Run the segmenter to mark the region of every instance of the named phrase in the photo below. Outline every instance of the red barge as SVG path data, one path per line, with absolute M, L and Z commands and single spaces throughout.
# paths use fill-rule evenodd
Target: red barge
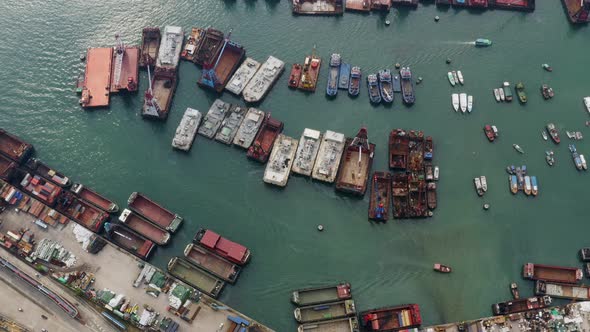
M 590 22 L 590 0 L 561 0 L 564 6 L 569 19 L 571 23 L 586 23 Z
M 17 165 L 16 163 L 0 154 L 0 179 L 7 181 L 11 180 Z
M 566 267 L 561 267 L 528 263 L 523 265 L 523 278 L 534 280 L 542 280 L 560 283 L 567 283 L 574 284 L 580 281 L 583 277 L 583 273 L 580 268 Z
M 93 107 L 105 107 L 109 105 L 110 101 L 110 90 L 113 53 L 113 47 L 106 48 L 89 48 L 87 52 L 86 61 L 86 66 L 82 88 L 80 103 L 82 107 L 86 108 Z
M 540 309 L 548 307 L 551 303 L 551 297 L 547 296 L 540 296 L 524 299 L 518 299 L 505 302 L 498 303 L 492 305 L 492 310 L 494 315 L 507 315 L 527 311 L 536 309 Z
M 409 216 L 408 209 L 408 174 L 404 173 L 396 173 L 393 175 L 392 186 L 392 193 L 393 213 L 393 217 L 397 219 L 400 218 L 406 218 Z
M 0 128 L 0 152 L 1 154 L 18 163 L 19 165 L 25 162 L 30 156 L 33 152 L 33 146 L 30 144 Z
M 110 92 L 115 93 L 125 90 L 130 92 L 134 92 L 138 90 L 139 68 L 139 63 L 140 49 L 136 46 L 124 46 L 118 37 L 117 39 L 117 45 L 114 49 L 113 56 L 113 60 L 111 77 Z
M 141 235 L 157 244 L 162 246 L 167 244 L 170 239 L 170 233 L 154 225 L 144 218 L 128 209 L 124 209 L 119 217 L 119 221 L 127 227 Z
M 63 188 L 67 188 L 72 184 L 69 178 L 58 171 L 53 169 L 38 159 L 34 158 L 30 158 L 25 165 L 30 171 L 35 173 Z
M 80 198 L 87 202 L 104 211 L 110 213 L 115 213 L 119 211 L 119 208 L 117 204 L 98 193 L 87 187 L 79 183 L 75 183 L 70 190 L 73 192 Z
M 172 233 L 176 231 L 182 222 L 183 218 L 178 215 L 173 213 L 150 199 L 141 193 L 135 192 L 131 194 L 128 200 L 128 208 L 140 215 L 159 227 Z
M 202 247 L 191 243 L 187 245 L 184 251 L 184 255 L 189 262 L 230 283 L 235 283 L 238 276 L 241 270 L 241 267 L 213 253 Z
M 106 223 L 105 227 L 107 238 L 118 246 L 143 260 L 147 260 L 150 254 L 155 247 L 153 242 L 144 238 L 138 234 L 123 226 L 118 224 Z
M 210 62 L 203 65 L 202 76 L 198 82 L 199 86 L 212 89 L 219 93 L 221 93 L 231 77 L 241 63 L 245 56 L 246 52 L 242 46 L 229 40 L 231 34 L 228 34 L 225 39 L 222 47 L 217 58 L 212 59 Z
M 262 163 L 266 163 L 269 157 L 272 148 L 277 137 L 283 131 L 283 122 L 277 120 L 271 117 L 270 112 L 268 112 L 254 140 L 254 143 L 248 148 L 247 157 Z
M 361 323 L 365 331 L 372 331 L 387 332 L 403 330 L 420 327 L 422 321 L 419 306 L 416 304 L 408 304 L 399 306 L 375 309 L 360 313 Z
M 405 170 L 407 167 L 409 151 L 409 139 L 408 135 L 406 131 L 402 129 L 395 129 L 391 131 L 389 138 L 389 168 L 396 169 Z
M 239 244 L 222 237 L 218 234 L 210 230 L 200 228 L 194 238 L 193 243 L 200 245 L 214 253 L 235 263 L 240 265 L 244 265 L 249 261 L 251 253 L 249 249 Z
M 389 218 L 391 190 L 391 174 L 388 172 L 374 172 L 372 180 L 372 184 L 370 202 L 368 216 L 370 220 L 381 221 L 387 221 Z
M 31 174 L 21 170 L 17 170 L 15 176 L 15 180 L 23 191 L 47 205 L 53 207 L 62 192 L 62 188 L 36 174 Z
M 73 193 L 66 191 L 62 191 L 62 193 L 57 200 L 56 210 L 69 217 L 79 224 L 84 226 L 94 232 L 99 233 L 101 230 L 104 223 L 109 220 L 109 214 L 78 198 Z
M 288 83 L 288 87 L 292 88 L 296 88 L 298 87 L 301 80 L 302 72 L 302 68 L 301 64 L 293 64 L 291 70 L 289 79 Z
M 374 154 L 375 144 L 369 142 L 366 128 L 362 127 L 354 138 L 347 138 L 345 145 L 345 150 L 343 154 L 342 159 L 336 180 L 336 190 L 356 195 L 364 195 L 366 191 L 368 177 L 371 170 Z
M 159 27 L 147 27 L 142 30 L 142 37 L 141 52 L 139 60 L 139 66 L 142 67 L 151 66 L 155 66 L 157 58 L 161 40 L 161 33 Z

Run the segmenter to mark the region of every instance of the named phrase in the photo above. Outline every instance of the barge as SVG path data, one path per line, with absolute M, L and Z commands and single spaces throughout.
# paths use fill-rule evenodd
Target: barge
M 318 78 L 321 65 L 321 57 L 317 56 L 314 48 L 311 55 L 306 56 L 303 66 L 302 70 L 302 74 L 298 85 L 298 89 L 305 91 L 311 92 L 315 92 L 317 85 Z
M 345 3 L 345 8 L 347 11 L 351 11 L 368 12 L 371 10 L 371 0 L 346 0 Z
M 0 154 L 0 179 L 1 179 L 5 181 L 9 181 L 11 180 L 16 168 L 17 168 L 17 164 L 13 161 L 7 158 Z
M 426 183 L 424 179 L 424 174 L 419 172 L 412 172 L 408 174 L 408 198 L 409 216 L 415 218 L 427 217 L 431 215 L 427 210 L 427 188 Z
M 80 105 L 84 108 L 99 107 L 105 107 L 109 105 L 110 101 L 110 93 L 111 75 L 113 56 L 113 48 L 109 47 L 107 48 L 89 48 L 86 57 L 86 66 L 82 88 L 81 97 L 79 101 Z
M 292 303 L 300 307 L 346 300 L 350 300 L 352 298 L 351 289 L 351 284 L 345 282 L 335 285 L 318 287 L 308 288 L 293 291 L 291 299 Z
M 590 300 L 590 286 L 582 285 L 577 285 L 554 283 L 543 281 L 538 279 L 535 284 L 535 295 L 542 296 L 548 295 L 554 298 L 560 298 L 586 301 Z
M 353 300 L 345 300 L 343 301 L 335 302 L 301 307 L 294 310 L 294 314 L 295 320 L 299 323 L 307 323 L 344 318 L 349 317 L 356 316 L 356 308 Z
M 292 63 L 291 71 L 288 82 L 288 87 L 291 88 L 297 88 L 301 80 L 302 72 L 302 65 L 297 63 L 293 64 Z
M 389 217 L 391 194 L 391 174 L 388 172 L 374 172 L 373 176 L 368 215 L 369 220 L 382 221 L 387 221 Z
M 141 51 L 139 61 L 139 66 L 142 67 L 151 66 L 155 66 L 156 60 L 158 56 L 158 52 L 160 45 L 161 39 L 161 35 L 159 27 L 147 27 L 142 29 L 142 36 Z
M 403 6 L 415 8 L 418 6 L 418 0 L 391 0 L 392 4 L 392 6 L 399 6 L 397 7 Z M 482 0 L 468 0 L 471 1 L 482 1 Z M 484 0 L 483 1 L 487 1 L 488 0 Z
M 113 56 L 111 69 L 112 69 L 111 75 L 110 92 L 115 93 L 125 90 L 129 92 L 134 92 L 138 90 L 139 68 L 140 49 L 136 46 L 130 46 L 124 45 L 119 35 L 116 35 L 116 45 L 113 50 Z
M 284 69 L 284 62 L 272 56 L 269 56 L 265 63 L 263 63 L 252 79 L 250 81 L 245 87 L 242 94 L 245 101 L 251 103 L 255 103 L 262 100 L 276 81 Z
M 76 183 L 72 186 L 71 191 L 83 200 L 108 213 L 115 213 L 119 211 L 118 205 L 112 201 L 91 189 L 79 183 Z
M 233 144 L 243 148 L 248 149 L 251 145 L 255 138 L 265 118 L 265 113 L 262 111 L 255 108 L 249 108 L 241 124 L 238 129 L 236 134 L 233 140 Z
M 344 10 L 344 0 L 292 0 L 292 10 L 293 14 L 300 15 L 342 15 Z
M 393 169 L 404 170 L 406 169 L 408 164 L 409 148 L 409 137 L 406 131 L 402 129 L 395 129 L 390 132 L 389 139 L 389 167 Z
M 222 45 L 224 41 L 224 34 L 220 31 L 212 28 L 208 28 L 204 33 L 202 40 L 197 49 L 193 58 L 193 62 L 198 65 L 202 66 L 213 61 L 217 58 L 221 49 Z
M 418 131 L 410 130 L 408 135 L 409 143 L 409 150 L 408 169 L 412 172 L 423 172 L 424 168 L 424 134 L 422 131 Z
M 222 237 L 218 234 L 210 230 L 200 228 L 193 239 L 193 243 L 197 244 L 222 257 L 230 261 L 240 265 L 245 265 L 250 260 L 251 254 L 250 250 L 242 245 Z
M 63 188 L 71 187 L 71 182 L 69 178 L 58 171 L 53 169 L 44 163 L 40 160 L 35 158 L 30 158 L 25 165 L 30 171 L 35 173 Z
M 240 106 L 236 105 L 232 105 L 227 116 L 223 122 L 221 127 L 215 137 L 215 140 L 230 145 L 234 139 L 247 111 L 245 107 Z
M 172 233 L 176 231 L 182 222 L 183 218 L 178 215 L 171 212 L 165 208 L 153 201 L 143 194 L 138 192 L 133 192 L 128 200 L 128 208 L 142 216 L 159 227 Z
M 489 4 L 489 7 L 497 9 L 514 10 L 532 12 L 535 8 L 535 0 L 488 0 Z M 480 2 L 484 0 L 482 0 L 476 0 Z M 473 1 L 475 0 L 470 0 Z M 578 1 L 580 0 L 575 0 Z
M 229 81 L 225 88 L 228 91 L 234 94 L 239 96 L 242 92 L 245 87 L 256 73 L 260 67 L 260 63 L 256 61 L 251 58 L 246 58 L 242 64 L 234 74 Z
M 147 260 L 151 253 L 155 247 L 154 243 L 131 230 L 121 225 L 108 222 L 105 225 L 106 237 L 118 246 L 143 260 Z
M 326 94 L 329 96 L 336 96 L 338 91 L 338 87 L 340 71 L 341 63 L 341 55 L 334 52 L 331 56 L 329 64 L 329 69 L 327 85 L 326 90 Z
M 24 163 L 30 156 L 32 154 L 34 149 L 32 145 L 28 143 L 16 136 L 9 133 L 3 129 L 0 128 L 0 154 L 1 154 L 16 162 L 19 165 Z
M 334 182 L 337 175 L 343 152 L 346 142 L 344 134 L 327 130 L 323 137 L 313 169 L 311 178 L 329 183 Z
M 432 210 L 436 209 L 437 205 L 437 200 L 436 183 L 432 182 L 428 182 L 430 183 L 427 183 L 427 205 L 430 210 Z
M 174 257 L 168 262 L 167 269 L 171 275 L 196 288 L 206 294 L 214 298 L 218 297 L 225 284 L 223 281 L 196 267 L 184 260 L 178 257 Z
M 356 317 L 352 317 L 348 318 L 344 318 L 326 321 L 312 323 L 308 323 L 299 325 L 297 332 L 322 332 L 326 331 L 333 332 L 360 332 L 359 325 L 358 321 Z
M 202 75 L 201 79 L 197 82 L 199 86 L 212 89 L 218 93 L 222 92 L 229 80 L 244 58 L 246 53 L 245 49 L 239 44 L 229 40 L 230 34 L 228 34 L 225 39 L 220 51 L 218 57 L 211 60 L 203 65 Z
M 184 251 L 184 256 L 189 262 L 230 283 L 235 283 L 241 271 L 241 267 L 199 246 L 191 243 L 187 245 Z
M 74 220 L 77 223 L 96 233 L 100 233 L 103 225 L 109 218 L 109 214 L 78 198 L 73 193 L 66 191 L 62 191 L 61 195 L 58 197 L 55 209 L 59 212 Z
M 185 151 L 189 151 L 192 146 L 198 128 L 201 122 L 202 115 L 197 109 L 187 108 L 175 132 L 175 134 L 171 144 L 173 148 Z
M 148 78 L 149 82 L 148 89 L 145 93 L 144 98 L 144 103 L 142 109 L 142 116 L 146 118 L 165 120 L 168 116 L 170 110 L 172 99 L 174 95 L 177 84 L 177 74 L 175 69 L 167 69 L 156 67 L 153 78 L 150 77 L 149 68 L 148 71 Z
M 311 176 L 311 175 L 321 142 L 322 135 L 319 131 L 307 128 L 305 128 L 299 142 L 294 162 L 292 168 L 292 172 L 307 176 Z
M 204 30 L 205 29 L 193 27 L 185 44 L 180 56 L 182 59 L 187 60 L 192 62 L 203 38 Z
M 54 206 L 58 198 L 62 192 L 62 188 L 34 173 L 33 174 L 17 169 L 14 174 L 15 182 L 18 183 L 20 188 L 28 194 L 44 203 L 50 207 Z
M 263 180 L 266 183 L 272 184 L 281 187 L 286 187 L 291 171 L 291 167 L 297 150 L 298 142 L 296 139 L 282 134 L 279 134 L 274 144 L 264 173 Z
M 590 0 L 561 0 L 565 8 L 566 13 L 570 22 L 576 24 L 581 24 L 590 22 Z
M 408 304 L 399 306 L 376 309 L 361 312 L 360 316 L 361 320 L 361 324 L 365 331 L 373 331 L 386 332 L 411 329 L 419 327 L 422 321 L 419 306 L 416 304 Z
M 580 268 L 566 267 L 561 267 L 528 263 L 523 265 L 523 278 L 534 280 L 542 280 L 560 283 L 567 283 L 574 284 L 580 281 L 583 277 L 583 273 Z
M 347 139 L 343 156 L 344 161 L 341 164 L 338 173 L 336 183 L 336 190 L 357 195 L 364 195 L 367 187 L 367 182 L 372 165 L 375 148 L 375 144 L 369 142 L 366 128 L 362 127 L 353 139 Z
M 266 163 L 269 157 L 272 148 L 276 139 L 283 129 L 283 123 L 271 117 L 268 112 L 259 131 L 254 140 L 253 144 L 248 148 L 247 157 L 262 163 Z
M 210 139 L 213 138 L 221 126 L 228 113 L 231 106 L 230 104 L 225 102 L 220 99 L 216 99 L 210 108 L 204 119 L 202 124 L 198 130 L 198 134 L 206 137 Z
M 409 216 L 408 195 L 409 194 L 408 187 L 408 174 L 404 173 L 394 173 L 392 181 L 392 195 L 393 213 L 393 217 L 397 219 L 402 218 L 406 218 Z
M 118 219 L 120 223 L 124 225 L 128 228 L 134 231 L 157 244 L 161 246 L 165 245 L 169 242 L 170 238 L 170 233 L 158 227 L 139 215 L 128 209 L 124 209 Z
M 351 65 L 347 63 L 341 63 L 340 68 L 338 85 L 338 89 L 348 90 L 349 88 L 350 83 Z
M 518 299 L 510 301 L 503 302 L 492 305 L 492 310 L 494 315 L 507 315 L 526 311 L 545 308 L 551 304 L 551 297 L 547 296 L 539 296 L 523 299 Z

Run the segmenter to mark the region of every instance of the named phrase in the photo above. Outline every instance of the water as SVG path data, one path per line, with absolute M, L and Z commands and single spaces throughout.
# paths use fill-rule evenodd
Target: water
M 577 249 L 588 244 L 585 199 L 588 174 L 576 172 L 568 152 L 565 130 L 580 130 L 590 139 L 581 97 L 589 95 L 590 77 L 586 66 L 589 50 L 588 27 L 570 27 L 559 1 L 540 1 L 534 14 L 500 11 L 439 10 L 431 4 L 412 10 L 395 10 L 387 15 L 346 14 L 341 17 L 292 17 L 288 1 L 154 1 L 107 0 L 98 2 L 78 1 L 31 1 L 6 3 L 0 13 L 0 65 L 2 69 L 0 125 L 34 144 L 40 158 L 77 180 L 116 200 L 123 207 L 131 191 L 142 191 L 187 219 L 168 249 L 158 249 L 153 261 L 161 267 L 173 256 L 180 254 L 199 226 L 209 227 L 251 248 L 254 256 L 235 286 L 225 287 L 221 300 L 280 331 L 295 330 L 289 296 L 292 289 L 350 280 L 359 310 L 402 303 L 420 303 L 426 325 L 490 315 L 490 304 L 510 298 L 509 282 L 519 280 L 523 296 L 531 295 L 532 283 L 520 281 L 521 264 L 531 262 L 578 266 Z M 180 81 L 167 123 L 144 121 L 139 114 L 147 79 L 146 71 L 141 73 L 139 94 L 113 96 L 108 110 L 84 111 L 78 106 L 72 83 L 84 66 L 78 59 L 88 46 L 114 45 L 114 33 L 120 33 L 126 43 L 139 43 L 142 26 L 176 24 L 188 31 L 194 25 L 233 29 L 232 38 L 246 46 L 248 55 L 262 62 L 271 53 L 289 64 L 302 61 L 315 44 L 324 61 L 317 92 L 311 95 L 288 90 L 286 72 L 260 107 L 285 122 L 285 133 L 298 138 L 306 127 L 322 130 L 330 129 L 353 135 L 364 124 L 377 148 L 373 170 L 387 169 L 387 135 L 392 128 L 418 128 L 435 138 L 435 162 L 441 168 L 436 215 L 428 220 L 395 221 L 379 226 L 367 222 L 368 196 L 358 200 L 334 193 L 333 187 L 294 176 L 283 191 L 262 183 L 264 167 L 246 159 L 244 151 L 198 137 L 189 154 L 174 152 L 169 144 L 186 106 L 206 112 L 216 96 L 195 86 L 201 71 L 186 61 L 180 64 Z M 334 51 L 341 53 L 344 61 L 362 67 L 364 75 L 398 62 L 412 67 L 415 75 L 425 79 L 417 89 L 417 102 L 411 109 L 402 106 L 398 94 L 393 107 L 370 107 L 364 82 L 358 99 L 350 99 L 342 90 L 334 101 L 324 97 L 329 55 Z M 505 168 L 506 164 L 527 164 L 530 173 L 538 177 L 540 193 L 535 199 L 510 195 Z M 497 104 L 491 90 L 505 80 L 524 83 L 530 98 L 528 104 Z M 474 95 L 474 113 L 463 116 L 452 111 L 450 94 L 464 92 Z M 540 130 L 551 120 L 561 129 L 563 142 L 558 147 L 541 139 Z M 472 178 L 479 175 L 487 175 L 489 190 L 483 200 L 475 195 Z M 462 69 L 467 85 L 451 88 L 445 76 L 449 69 Z M 543 102 L 538 88 L 543 81 L 551 85 L 557 94 L 553 101 Z M 501 135 L 495 143 L 488 143 L 481 127 L 495 123 Z M 455 271 L 448 276 L 431 272 L 434 261 L 450 265 Z M 544 149 L 555 149 L 557 164 L 549 169 L 544 160 Z M 494 41 L 493 47 L 477 49 L 470 43 L 480 36 Z M 579 152 L 590 155 L 588 141 L 575 142 Z M 553 73 L 544 72 L 540 66 L 547 61 L 555 68 Z M 518 143 L 526 152 L 523 156 L 514 151 L 511 144 Z M 226 93 L 221 97 L 230 103 L 239 101 Z M 320 222 L 327 229 L 320 234 L 315 228 Z M 482 210 L 484 201 L 492 205 L 488 212 Z

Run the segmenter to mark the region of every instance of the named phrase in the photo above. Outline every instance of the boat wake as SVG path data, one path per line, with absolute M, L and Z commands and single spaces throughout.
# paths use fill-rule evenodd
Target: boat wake
M 475 42 L 473 41 L 441 41 L 442 44 L 460 45 L 475 45 Z

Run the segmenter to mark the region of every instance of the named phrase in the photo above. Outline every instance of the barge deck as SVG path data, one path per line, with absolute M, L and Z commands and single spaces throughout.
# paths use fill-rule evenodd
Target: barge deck
M 297 150 L 298 142 L 296 139 L 282 134 L 279 134 L 273 146 L 263 177 L 263 182 L 282 187 L 286 187 L 291 171 L 291 167 Z
M 138 192 L 133 192 L 128 200 L 128 208 L 142 216 L 154 224 L 172 233 L 176 231 L 181 224 L 183 218 L 178 215 L 171 212 L 143 194 Z
M 356 317 L 352 317 L 348 318 L 344 318 L 320 322 L 310 323 L 303 324 L 298 327 L 298 332 L 360 332 L 359 325 L 358 321 Z
M 250 81 L 260 67 L 260 63 L 256 61 L 251 58 L 246 58 L 242 64 L 234 74 L 231 78 L 225 89 L 238 96 L 240 95 L 245 87 Z
M 308 288 L 296 290 L 292 293 L 291 301 L 298 306 L 306 306 L 339 301 L 352 299 L 351 286 L 349 283 L 341 283 L 337 285 L 318 287 Z
M 184 251 L 184 255 L 189 262 L 230 283 L 235 283 L 241 271 L 241 267 L 199 246 L 192 243 L 187 245 Z
M 345 9 L 348 11 L 370 12 L 371 8 L 371 0 L 346 0 L 345 3 Z
M 387 221 L 389 217 L 391 194 L 391 176 L 389 172 L 375 172 L 374 171 L 370 196 L 370 201 L 368 215 L 369 220 L 380 221 Z
M 118 205 L 111 200 L 98 193 L 91 189 L 79 183 L 75 183 L 71 189 L 78 197 L 104 211 L 110 213 L 115 213 L 119 211 Z
M 580 268 L 566 267 L 561 267 L 528 263 L 523 265 L 523 278 L 527 279 L 551 281 L 554 282 L 575 284 L 583 278 L 583 273 Z
M 343 15 L 343 0 L 293 0 L 293 6 L 292 10 L 293 14 L 302 15 Z
M 196 49 L 193 61 L 196 65 L 202 66 L 213 61 L 216 59 L 221 49 L 221 47 L 224 41 L 224 33 L 218 30 L 212 28 L 208 28 L 204 33 L 202 40 Z
M 118 246 L 141 259 L 147 260 L 151 253 L 155 247 L 154 243 L 122 225 L 107 223 L 105 225 L 106 237 Z
M 98 107 L 104 107 L 109 106 L 110 100 L 110 91 L 111 75 L 113 56 L 113 48 L 109 47 L 107 48 L 89 48 L 87 52 L 85 73 L 82 88 L 82 95 L 80 101 L 81 106 L 85 108 Z
M 169 262 L 167 267 L 170 274 L 214 298 L 218 297 L 224 285 L 224 282 L 178 257 L 174 257 Z
M 356 310 L 354 300 L 347 300 L 317 305 L 306 306 L 294 309 L 294 315 L 297 322 L 302 323 L 309 323 L 348 317 L 356 315 Z
M 590 286 L 582 285 L 577 285 L 554 283 L 538 280 L 537 280 L 535 284 L 535 295 L 541 296 L 548 295 L 555 298 L 560 298 L 576 300 L 581 300 L 585 301 L 590 300 Z
M 343 154 L 343 161 L 338 172 L 336 183 L 336 190 L 357 195 L 364 195 L 366 191 L 369 174 L 372 166 L 375 148 L 375 144 L 369 142 L 367 135 L 367 130 L 363 127 L 359 131 L 355 137 L 347 139 L 345 145 L 345 150 Z
M 244 58 L 246 53 L 245 49 L 239 44 L 229 40 L 229 33 L 224 42 L 218 57 L 210 62 L 203 65 L 202 76 L 198 82 L 199 86 L 212 89 L 218 93 L 222 92 L 229 80 Z
M 28 143 L 16 136 L 9 133 L 3 129 L 0 128 L 0 153 L 12 160 L 20 164 L 24 163 L 30 156 L 33 152 L 34 149 L 32 145 Z
M 247 157 L 261 163 L 266 163 L 268 159 L 275 141 L 283 129 L 283 122 L 277 120 L 271 117 L 268 112 L 253 143 L 249 148 L 247 153 Z
M 536 309 L 540 309 L 548 307 L 552 303 L 551 297 L 547 296 L 542 297 L 538 296 L 524 299 L 520 299 L 503 302 L 492 305 L 492 310 L 494 315 L 505 315 L 517 313 Z
M 590 0 L 561 0 L 565 8 L 566 13 L 570 22 L 577 24 L 581 24 L 590 22 Z
M 110 88 L 110 93 L 116 93 L 125 90 L 129 92 L 134 92 L 138 90 L 139 68 L 140 49 L 136 46 L 124 46 L 118 38 L 118 43 L 114 50 L 113 54 L 111 79 Z
M 128 209 L 124 209 L 119 218 L 119 222 L 120 222 L 127 227 L 157 244 L 161 246 L 165 245 L 169 242 L 170 238 L 170 233 L 154 225 L 144 218 Z
M 313 170 L 314 165 L 319 149 L 321 143 L 322 135 L 319 131 L 307 128 L 306 127 L 300 139 L 292 168 L 292 171 L 301 175 L 310 176 Z
M 153 66 L 155 65 L 161 40 L 161 35 L 159 27 L 147 27 L 142 29 L 142 37 L 141 52 L 139 60 L 139 67 Z
M 227 239 L 210 230 L 200 228 L 194 237 L 193 242 L 230 261 L 240 265 L 245 265 L 249 260 L 251 256 L 250 250 L 242 245 Z
M 73 193 L 66 191 L 62 191 L 62 193 L 57 200 L 56 210 L 71 218 L 76 222 L 81 225 L 96 233 L 100 233 L 103 225 L 109 219 L 109 215 L 105 212 L 77 198 Z

